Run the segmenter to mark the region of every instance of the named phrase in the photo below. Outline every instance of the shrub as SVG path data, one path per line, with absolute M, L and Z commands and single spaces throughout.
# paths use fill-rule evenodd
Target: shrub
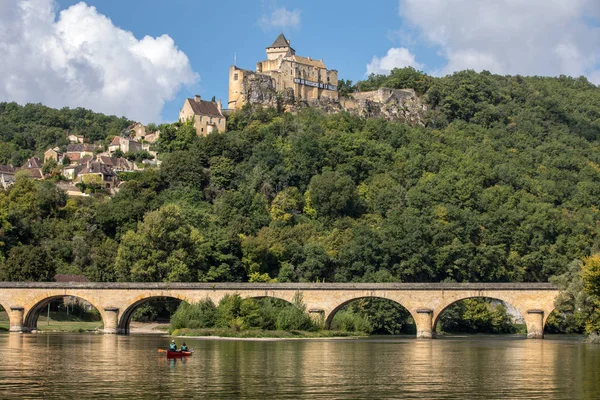
M 369 334 L 369 333 L 373 332 L 373 326 L 364 318 L 358 314 L 350 311 L 344 311 L 336 313 L 334 317 L 331 328 L 334 330 L 337 330 L 347 332 L 361 332 Z
M 193 304 L 182 302 L 175 313 L 171 317 L 170 329 L 173 331 L 177 329 L 188 328 L 193 329 L 206 328 L 210 328 L 215 326 L 217 318 L 217 309 L 212 300 L 208 299 Z

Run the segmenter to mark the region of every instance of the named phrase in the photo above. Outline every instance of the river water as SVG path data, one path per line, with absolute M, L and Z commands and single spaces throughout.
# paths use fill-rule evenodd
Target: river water
M 504 336 L 484 336 L 458 337 L 421 341 L 405 337 L 338 340 L 237 341 L 189 339 L 188 344 L 196 353 L 187 360 L 168 360 L 156 350 L 168 344 L 169 338 L 152 335 L 119 336 L 92 334 L 1 334 L 0 339 L 0 398 L 149 398 L 295 399 L 304 398 L 352 399 L 414 398 L 445 399 L 600 399 L 600 346 L 583 343 L 582 338 L 558 336 L 543 340 L 529 340 Z

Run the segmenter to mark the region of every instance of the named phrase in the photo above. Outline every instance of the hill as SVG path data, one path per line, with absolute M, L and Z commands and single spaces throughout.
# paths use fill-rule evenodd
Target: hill
M 158 146 L 163 158 L 162 170 L 142 172 L 131 177 L 114 198 L 68 199 L 52 184 L 21 179 L 0 198 L 2 237 L 0 275 L 9 280 L 46 279 L 54 273 L 83 273 L 92 280 L 173 281 L 239 281 L 277 278 L 281 281 L 546 281 L 549 277 L 565 272 L 570 262 L 599 250 L 600 216 L 600 89 L 583 78 L 508 77 L 467 71 L 435 79 L 409 69 L 393 71 L 389 77 L 372 77 L 356 87 L 410 87 L 430 106 L 423 116 L 424 126 L 414 126 L 377 119 L 364 119 L 345 113 L 327 115 L 310 108 L 296 114 L 278 114 L 274 109 L 244 109 L 228 118 L 228 133 L 196 137 L 184 126 L 162 125 Z M 120 126 L 117 119 L 104 125 L 102 135 Z

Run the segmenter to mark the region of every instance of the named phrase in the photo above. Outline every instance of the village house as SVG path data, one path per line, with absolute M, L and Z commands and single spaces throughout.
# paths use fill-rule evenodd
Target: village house
M 82 164 L 71 164 L 73 165 L 66 166 L 63 170 L 63 176 L 70 180 L 74 180 L 81 171 L 86 168 L 86 164 L 80 165 Z
M 53 159 L 57 164 L 61 162 L 63 158 L 63 154 L 59 152 L 59 147 L 54 147 L 56 148 L 46 150 L 44 153 L 44 163 L 48 162 L 48 160 Z
M 84 136 L 80 135 L 68 134 L 67 136 L 67 140 L 72 144 L 76 144 L 78 143 L 83 144 L 84 142 Z
M 142 144 L 135 140 L 130 139 L 117 136 L 115 136 L 111 142 L 109 146 L 109 153 L 113 153 L 119 150 L 123 153 L 132 153 L 137 152 L 143 150 Z
M 143 139 L 146 142 L 152 144 L 156 142 L 159 139 L 160 135 L 160 131 L 158 131 L 151 133 L 147 133 Z
M 67 150 L 66 155 L 72 163 L 81 162 L 81 159 L 87 156 L 92 157 L 94 153 L 100 147 L 89 144 L 71 144 L 67 146 Z
M 138 122 L 131 125 L 128 129 L 129 130 L 130 134 L 135 140 L 139 140 L 143 139 L 146 135 L 146 128 L 143 124 Z
M 14 167 L 7 165 L 0 165 L 0 185 L 5 191 L 10 185 L 14 184 L 15 180 L 15 176 L 16 170 Z
M 113 170 L 106 165 L 104 165 L 99 162 L 90 161 L 85 168 L 78 173 L 74 180 L 75 182 L 79 182 L 87 184 L 95 184 L 107 189 L 111 189 L 117 185 L 117 176 Z
M 97 156 L 97 160 L 100 164 L 105 165 L 109 167 L 115 171 L 135 171 L 135 164 L 122 157 L 116 158 L 118 157 L 113 157 L 101 155 Z
M 197 135 L 205 136 L 213 132 L 220 132 L 222 133 L 226 131 L 226 119 L 223 114 L 221 100 L 215 102 L 202 100 L 199 95 L 195 95 L 195 97 L 186 99 L 179 115 L 179 121 L 183 122 L 192 121 L 196 130 Z
M 42 172 L 42 168 L 43 164 L 41 160 L 37 157 L 33 157 L 28 159 L 21 169 L 28 172 L 29 176 L 34 179 L 40 180 L 45 178 Z

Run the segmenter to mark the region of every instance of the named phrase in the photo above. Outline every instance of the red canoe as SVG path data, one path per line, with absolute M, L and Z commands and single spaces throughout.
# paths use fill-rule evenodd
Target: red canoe
M 193 353 L 189 351 L 173 351 L 167 350 L 167 353 L 166 351 L 167 358 L 178 358 L 191 356 Z

